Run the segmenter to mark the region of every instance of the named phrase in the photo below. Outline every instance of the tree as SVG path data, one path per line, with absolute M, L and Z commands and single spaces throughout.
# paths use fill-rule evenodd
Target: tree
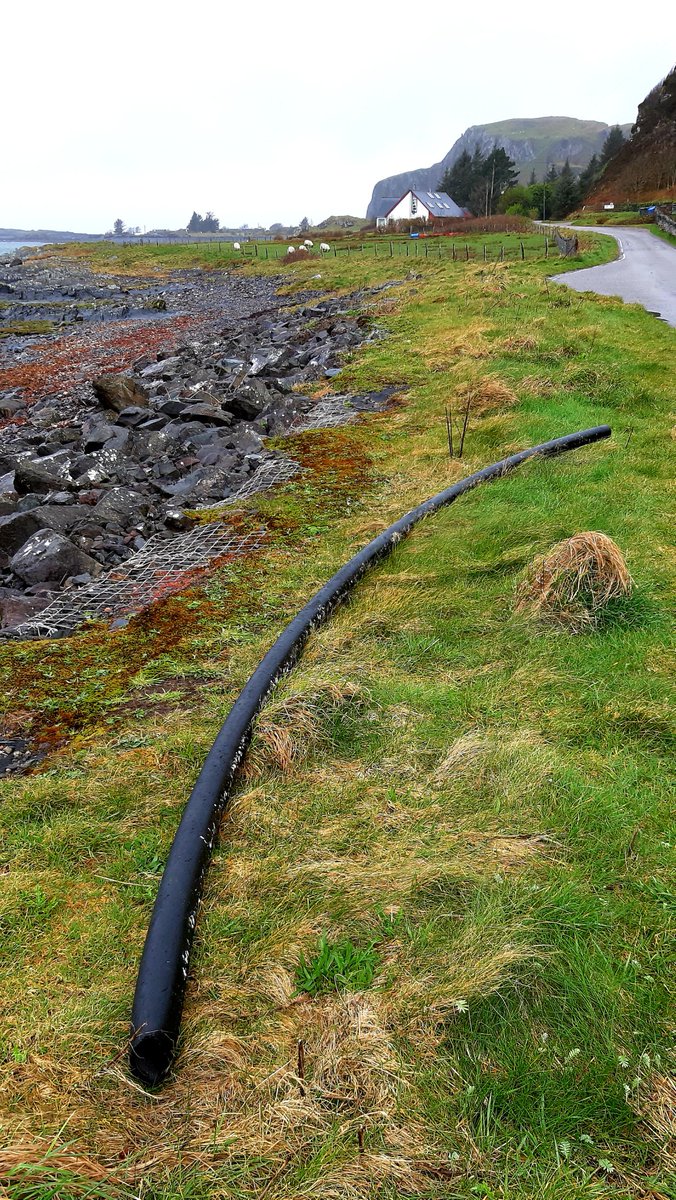
M 537 181 L 536 176 L 535 169 L 533 168 L 530 175 L 528 187 L 533 186 Z
M 301 220 L 299 224 L 299 231 L 302 233 L 306 233 L 310 227 L 310 223 L 308 217 L 304 216 Z
M 620 127 L 615 124 L 609 131 L 604 143 L 600 158 L 601 167 L 604 168 L 611 159 L 615 156 L 625 143 L 626 139 Z
M 552 184 L 555 184 L 558 179 L 559 173 L 554 163 L 552 163 L 549 168 L 545 177 L 545 182 Z
M 594 154 L 587 165 L 581 173 L 579 179 L 579 183 L 581 195 L 581 199 L 584 199 L 589 193 L 597 181 L 601 173 L 601 165 L 596 154 Z
M 123 220 L 119 218 L 114 221 L 113 231 L 116 236 L 122 236 L 125 232 L 125 228 Z
M 461 207 L 465 207 L 469 205 L 470 198 L 475 181 L 474 176 L 473 160 L 468 151 L 464 150 L 454 164 L 447 168 L 436 189 L 448 195 Z
M 509 215 L 519 215 L 527 217 L 531 216 L 536 207 L 533 201 L 530 187 L 516 185 L 505 190 L 499 200 L 498 211 Z
M 579 183 L 573 172 L 568 159 L 565 163 L 557 180 L 554 190 L 552 209 L 552 215 L 556 220 L 566 216 L 578 207 L 581 193 Z
M 532 201 L 532 206 L 538 214 L 538 217 L 544 220 L 551 217 L 553 203 L 554 185 L 546 182 L 530 185 L 528 190 Z
M 446 171 L 438 186 L 440 190 L 448 194 L 460 207 L 470 207 L 476 214 L 493 215 L 502 192 L 516 184 L 518 177 L 515 164 L 502 148 L 495 145 L 491 153 L 484 157 L 477 143 L 473 155 L 464 150 L 453 166 Z
M 201 224 L 201 230 L 204 232 L 218 232 L 220 223 L 219 220 L 212 212 L 208 211 Z
M 201 231 L 203 223 L 203 217 L 194 210 L 193 213 L 186 227 L 188 232 L 197 232 Z

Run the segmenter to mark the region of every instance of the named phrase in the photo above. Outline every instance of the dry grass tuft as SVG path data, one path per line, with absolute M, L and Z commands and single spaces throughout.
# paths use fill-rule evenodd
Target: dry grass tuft
M 482 359 L 489 356 L 492 351 L 484 336 L 488 328 L 485 324 L 474 322 L 460 330 L 451 328 L 435 334 L 433 343 L 423 353 L 424 361 L 429 368 L 436 371 L 447 369 L 460 358 Z
M 676 1080 L 672 1077 L 655 1072 L 649 1079 L 649 1091 L 641 1090 L 635 1106 L 638 1113 L 648 1126 L 660 1145 L 662 1158 L 667 1169 L 676 1171 Z
M 325 720 L 332 714 L 355 703 L 365 695 L 363 688 L 347 680 L 321 681 L 301 692 L 292 692 L 268 704 L 258 719 L 254 738 L 245 763 L 243 774 L 248 778 L 259 776 L 265 770 L 274 768 L 288 773 L 297 762 L 302 761 L 321 740 Z
M 497 378 L 490 376 L 462 384 L 458 386 L 455 393 L 456 401 L 453 406 L 456 411 L 463 412 L 469 403 L 469 415 L 476 415 L 508 409 L 518 404 L 518 398 L 511 388 Z
M 518 590 L 516 612 L 526 611 L 572 630 L 593 627 L 607 604 L 613 599 L 631 594 L 633 583 L 620 550 L 612 539 L 601 533 L 592 531 L 578 534 L 557 544 L 546 554 L 537 558 L 531 565 Z
M 499 347 L 503 352 L 514 353 L 530 352 L 538 349 L 540 345 L 539 340 L 531 335 L 526 335 L 522 336 L 512 336 L 508 337 L 499 343 Z

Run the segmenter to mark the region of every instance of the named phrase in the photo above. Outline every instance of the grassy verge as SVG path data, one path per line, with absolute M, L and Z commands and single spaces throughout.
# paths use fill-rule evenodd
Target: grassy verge
M 661 238 L 671 245 L 676 247 L 676 236 L 654 224 L 649 225 L 650 232 Z
M 650 223 L 650 216 L 636 212 L 608 211 L 580 214 L 571 218 L 571 223 L 577 226 L 621 225 L 625 226 L 632 225 L 646 225 Z
M 0 1158 L 0 1178 L 17 1200 L 76 1195 L 177 1197 L 508 1197 L 672 1197 L 669 967 L 672 845 L 667 793 L 669 522 L 664 503 L 670 448 L 673 332 L 637 307 L 567 291 L 547 281 L 545 262 L 419 263 L 403 287 L 384 293 L 374 312 L 391 335 L 351 358 L 340 389 L 405 383 L 409 391 L 391 412 L 343 429 L 304 434 L 287 442 L 308 471 L 283 489 L 251 500 L 241 519 L 266 524 L 270 541 L 254 561 L 220 569 L 206 584 L 111 635 L 97 631 L 61 643 L 3 647 L 3 687 L 16 719 L 60 740 L 70 721 L 76 734 L 34 777 L 3 784 L 2 1109 L 7 1150 Z M 162 865 L 185 798 L 219 722 L 263 651 L 311 592 L 357 548 L 413 503 L 512 449 L 604 420 L 614 425 L 613 442 L 540 464 L 472 494 L 416 531 L 312 640 L 298 669 L 275 690 L 262 717 L 207 881 L 177 1076 L 161 1094 L 147 1098 L 128 1080 L 122 1057 L 135 969 Z M 597 631 L 573 637 L 514 612 L 514 591 L 525 565 L 554 542 L 584 528 L 602 530 L 618 540 L 636 581 L 636 594 Z M 393 277 L 390 260 L 327 258 L 321 268 L 324 285 L 343 290 Z M 448 460 L 444 408 L 458 414 L 472 396 L 464 462 Z M 290 288 L 304 286 L 318 268 L 311 262 L 287 269 Z M 616 248 L 599 239 L 585 252 L 584 266 L 608 258 Z

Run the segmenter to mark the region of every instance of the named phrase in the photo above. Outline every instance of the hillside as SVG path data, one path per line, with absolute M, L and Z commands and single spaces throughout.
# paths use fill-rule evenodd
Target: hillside
M 595 192 L 587 201 L 587 207 L 593 207 L 595 203 L 628 201 L 638 203 L 645 201 L 676 199 L 676 66 L 664 80 L 653 89 L 639 106 L 636 121 L 629 141 L 611 161 L 603 175 Z
M 436 189 L 445 170 L 454 164 L 464 150 L 473 152 L 477 143 L 485 154 L 497 143 L 515 162 L 520 172 L 520 182 L 527 182 L 533 170 L 540 179 L 552 163 L 561 167 L 567 158 L 575 170 L 583 169 L 593 155 L 601 152 L 609 127 L 605 122 L 579 120 L 563 116 L 549 116 L 537 118 L 518 118 L 469 127 L 454 144 L 442 160 L 429 167 L 410 170 L 382 179 L 375 184 L 366 217 L 374 221 L 385 199 L 400 197 L 410 186 L 430 190 Z M 623 126 L 626 133 L 631 127 Z

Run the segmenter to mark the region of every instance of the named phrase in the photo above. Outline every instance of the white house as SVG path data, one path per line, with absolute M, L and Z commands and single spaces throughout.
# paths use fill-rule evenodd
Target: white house
M 433 221 L 441 219 L 460 218 L 465 216 L 464 211 L 447 194 L 420 190 L 409 190 L 405 195 L 395 202 L 384 215 L 377 220 L 377 224 L 382 225 L 401 220 L 416 220 Z

